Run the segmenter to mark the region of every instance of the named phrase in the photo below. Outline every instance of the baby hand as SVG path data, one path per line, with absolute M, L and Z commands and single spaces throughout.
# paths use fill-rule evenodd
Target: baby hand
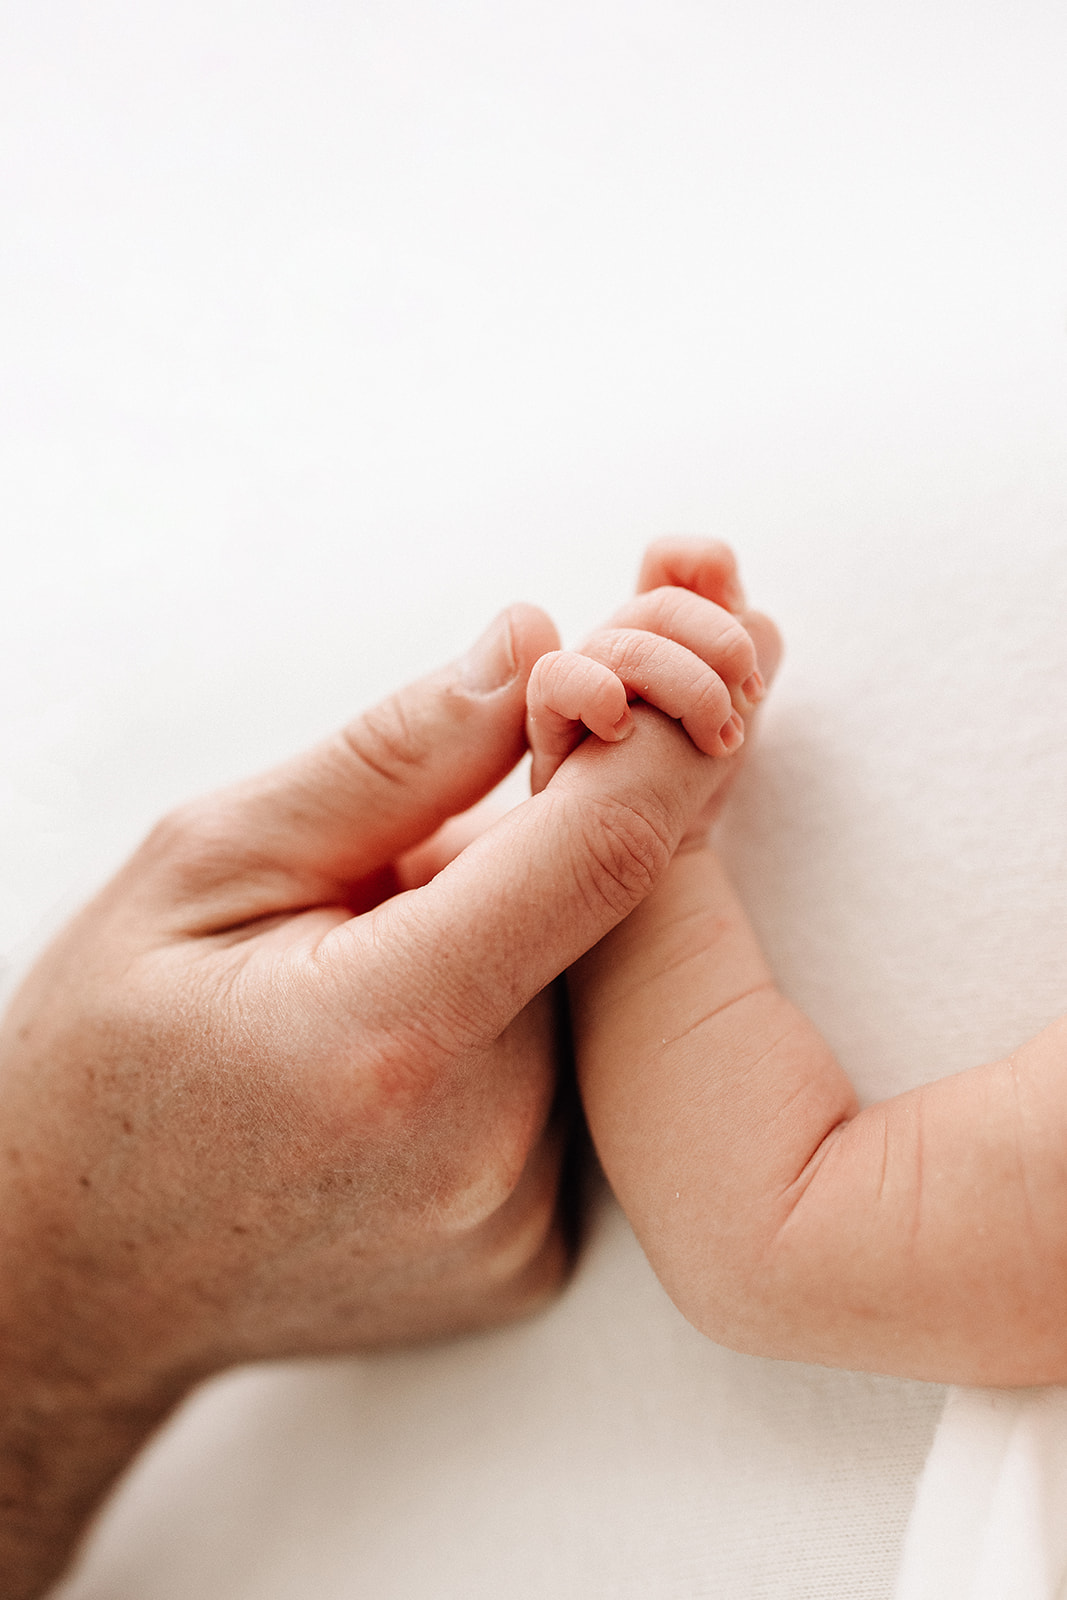
M 737 750 L 745 738 L 744 718 L 765 694 L 753 639 L 738 617 L 745 605 L 732 552 L 722 543 L 668 538 L 651 545 L 643 561 L 636 595 L 577 651 L 554 651 L 538 659 L 527 688 L 527 737 L 532 753 L 531 786 L 535 794 L 545 787 L 565 757 L 590 733 L 609 743 L 625 739 L 635 726 L 629 703 L 638 698 L 682 723 L 694 745 L 708 756 L 723 757 Z

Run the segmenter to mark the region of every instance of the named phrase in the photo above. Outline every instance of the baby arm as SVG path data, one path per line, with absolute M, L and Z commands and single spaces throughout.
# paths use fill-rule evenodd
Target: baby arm
M 604 1168 L 663 1285 L 690 1321 L 721 1343 L 752 1353 L 943 1381 L 1001 1385 L 1067 1382 L 1067 1019 L 1056 1024 L 1004 1061 L 976 1068 L 860 1111 L 850 1083 L 812 1023 L 777 990 L 752 930 L 711 847 L 696 836 L 684 846 L 651 896 L 570 971 L 574 1040 L 584 1105 Z

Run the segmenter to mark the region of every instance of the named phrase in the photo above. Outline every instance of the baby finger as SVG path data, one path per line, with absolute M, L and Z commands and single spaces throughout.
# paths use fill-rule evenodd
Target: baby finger
M 746 609 L 746 598 L 739 578 L 737 561 L 731 549 L 720 541 L 669 536 L 653 542 L 645 552 L 637 583 L 637 593 L 665 586 L 673 586 L 692 591 L 732 612 L 739 613 Z
M 609 743 L 624 738 L 633 726 L 624 685 L 610 667 L 593 658 L 570 651 L 554 651 L 543 656 L 535 663 L 527 688 L 527 739 L 533 755 L 531 786 L 535 794 L 545 786 L 558 766 L 583 738 L 585 728 Z
M 614 628 L 594 635 L 583 647 L 584 654 L 609 667 L 625 687 L 629 697 L 638 697 L 681 723 L 698 749 L 709 755 L 723 755 L 737 748 L 745 738 L 742 719 L 732 708 L 730 692 L 720 676 L 696 653 L 674 640 L 637 628 Z
M 660 635 L 683 646 L 704 661 L 726 684 L 732 694 L 740 693 L 749 706 L 757 703 L 765 691 L 754 644 L 748 632 L 737 618 L 719 605 L 681 588 L 660 587 L 639 595 L 626 603 L 610 620 L 613 627 L 639 629 Z

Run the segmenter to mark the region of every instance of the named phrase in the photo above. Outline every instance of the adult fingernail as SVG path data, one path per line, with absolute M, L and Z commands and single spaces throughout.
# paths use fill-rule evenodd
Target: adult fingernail
M 504 612 L 494 621 L 461 661 L 458 676 L 464 686 L 475 693 L 490 693 L 506 685 L 514 678 L 517 667 L 508 612 Z

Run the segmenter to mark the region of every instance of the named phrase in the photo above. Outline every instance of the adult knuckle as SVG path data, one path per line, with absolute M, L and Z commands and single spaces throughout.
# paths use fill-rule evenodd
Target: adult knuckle
M 415 1136 L 426 1116 L 428 1106 L 433 1100 L 435 1081 L 440 1068 L 434 1043 L 427 1035 L 421 1041 L 410 1027 L 399 1037 L 365 1041 L 365 1066 L 362 1074 L 359 1107 L 365 1127 L 388 1133 L 393 1139 L 402 1130 L 401 1145 L 417 1142 Z
M 164 873 L 192 891 L 200 892 L 206 887 L 225 882 L 232 878 L 234 869 L 234 833 L 225 807 L 217 798 L 207 797 L 183 803 L 169 812 L 156 823 L 143 843 L 138 854 L 143 863 Z
M 453 1125 L 450 1089 L 456 1053 L 442 1037 L 435 1018 L 427 1013 L 385 1026 L 373 1022 L 365 1031 L 361 1051 L 360 1093 L 357 1106 L 363 1125 L 409 1149 L 422 1151 L 427 1161 L 427 1176 L 432 1170 L 440 1174 L 449 1169 L 451 1159 L 442 1141 L 444 1129 Z
M 410 782 L 412 776 L 424 767 L 430 754 L 430 745 L 398 696 L 368 710 L 336 735 L 341 755 L 369 770 L 390 785 L 403 786 Z
M 607 905 L 611 910 L 623 914 L 647 895 L 667 866 L 672 850 L 666 818 L 638 808 L 621 798 L 604 796 L 586 805 L 582 820 L 582 830 L 578 848 L 579 876 L 583 879 L 589 897 Z

